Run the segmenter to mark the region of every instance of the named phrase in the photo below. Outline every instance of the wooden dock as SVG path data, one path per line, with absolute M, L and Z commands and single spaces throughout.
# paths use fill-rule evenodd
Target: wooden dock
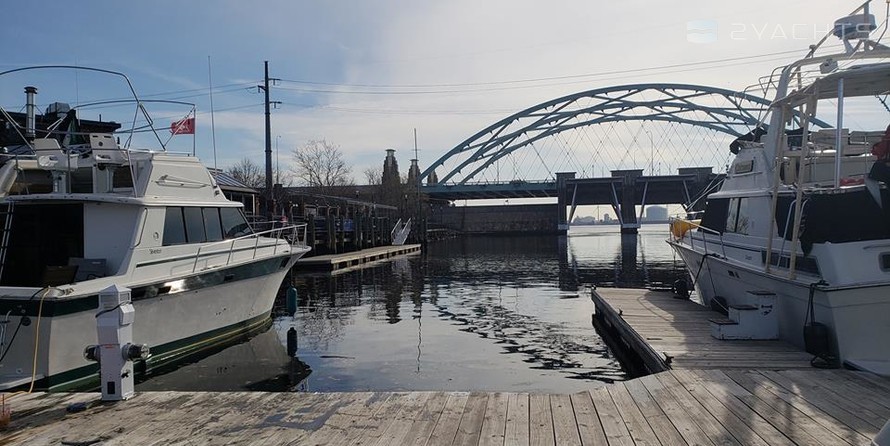
M 574 445 L 867 445 L 890 416 L 890 380 L 859 372 L 799 370 L 777 371 L 728 371 L 691 369 L 670 371 L 573 394 L 430 392 L 380 393 L 145 392 L 128 401 L 103 405 L 95 393 L 18 395 L 11 399 L 12 421 L 0 435 L 0 444 L 43 445 L 131 444 L 158 445 Z M 78 402 L 86 406 L 81 412 L 70 412 L 65 409 Z
M 305 270 L 324 271 L 335 271 L 360 266 L 369 263 L 387 259 L 398 256 L 410 254 L 419 253 L 421 249 L 421 244 L 409 244 L 405 245 L 393 245 L 370 248 L 358 251 L 336 254 L 316 256 L 298 259 L 297 268 Z
M 608 327 L 615 330 L 623 343 L 639 355 L 649 373 L 654 373 L 672 369 L 795 369 L 800 368 L 811 369 L 810 361 L 813 356 L 784 341 L 730 341 L 718 340 L 711 337 L 708 319 L 723 316 L 690 300 L 673 298 L 673 293 L 638 289 L 600 288 L 591 292 L 597 317 L 601 317 Z
M 133 444 L 148 445 L 480 445 L 628 445 L 869 445 L 890 418 L 890 379 L 863 372 L 810 368 L 809 356 L 780 341 L 712 341 L 704 325 L 711 312 L 691 302 L 673 299 L 667 293 L 611 289 L 594 292 L 598 315 L 604 315 L 623 343 L 642 350 L 652 367 L 665 370 L 635 379 L 591 388 L 574 394 L 431 392 L 282 393 L 240 392 L 144 392 L 127 401 L 110 404 L 100 403 L 98 393 L 19 394 L 6 398 L 13 413 L 9 425 L 0 432 L 0 444 L 45 445 Z

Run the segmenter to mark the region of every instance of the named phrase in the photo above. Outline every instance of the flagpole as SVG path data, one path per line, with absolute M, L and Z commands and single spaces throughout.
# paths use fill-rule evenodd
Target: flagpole
M 196 131 L 196 106 L 193 106 L 192 111 L 191 109 L 192 118 L 195 120 L 192 126 L 193 148 L 193 157 L 196 156 L 196 136 L 197 138 Z
M 213 152 L 214 168 L 215 170 L 217 167 L 217 156 L 216 152 L 215 129 L 213 95 L 212 73 L 211 68 L 211 58 L 208 54 L 208 77 L 210 88 L 210 100 L 211 122 L 211 131 Z

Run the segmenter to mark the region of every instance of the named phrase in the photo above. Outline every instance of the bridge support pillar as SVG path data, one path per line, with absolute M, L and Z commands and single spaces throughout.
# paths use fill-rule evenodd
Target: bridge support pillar
M 568 232 L 569 224 L 566 214 L 566 208 L 569 204 L 571 199 L 568 195 L 568 189 L 566 184 L 567 180 L 575 178 L 575 172 L 556 172 L 557 201 L 557 210 L 558 214 L 557 219 L 557 231 L 563 235 Z
M 617 177 L 622 178 L 622 186 L 620 190 L 616 192 L 617 206 L 616 213 L 618 214 L 621 225 L 621 234 L 636 234 L 640 226 L 635 210 L 636 200 L 636 179 L 642 176 L 643 169 L 632 169 L 630 170 L 615 170 L 611 171 L 612 177 Z

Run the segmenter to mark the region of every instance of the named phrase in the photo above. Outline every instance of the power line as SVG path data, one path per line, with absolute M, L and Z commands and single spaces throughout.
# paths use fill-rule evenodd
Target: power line
M 308 93 L 350 94 L 354 95 L 393 96 L 429 95 L 463 93 L 482 93 L 500 91 L 519 90 L 586 83 L 588 79 L 544 84 L 486 88 L 449 89 L 414 91 L 384 91 L 348 90 L 276 87 L 280 89 Z M 638 74 L 638 77 L 678 73 L 701 70 L 723 68 L 747 64 L 746 60 L 720 65 L 701 67 L 695 67 L 657 72 L 651 72 L 643 74 Z M 637 73 L 641 71 L 653 71 L 645 69 L 632 70 L 609 72 L 611 74 L 624 74 Z M 617 76 L 610 78 L 599 78 L 600 81 L 616 79 L 626 79 L 626 76 Z M 764 59 L 760 61 L 763 62 L 786 59 L 782 58 Z
M 685 63 L 620 70 L 581 74 L 523 79 L 499 81 L 464 83 L 403 84 L 348 84 L 303 80 L 281 79 L 281 82 L 307 85 L 315 85 L 351 88 L 436 88 L 469 87 L 531 83 L 551 81 L 556 80 L 579 79 L 593 77 L 661 70 L 674 68 L 691 67 L 728 62 L 743 61 L 790 54 L 799 54 L 803 50 L 789 50 L 785 51 L 755 55 Z M 320 92 L 328 92 L 325 90 L 316 90 Z M 365 94 L 374 94 L 370 91 Z

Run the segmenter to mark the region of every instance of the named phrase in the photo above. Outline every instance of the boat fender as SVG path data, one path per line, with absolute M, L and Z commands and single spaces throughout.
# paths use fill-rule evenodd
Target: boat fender
M 287 338 L 287 353 L 289 357 L 294 357 L 298 349 L 298 337 L 297 332 L 293 326 L 287 332 L 286 336 Z
M 690 299 L 690 292 L 688 283 L 685 279 L 681 278 L 674 281 L 673 283 L 672 290 L 676 298 L 685 299 Z
M 296 312 L 298 299 L 298 295 L 297 291 L 295 287 L 292 286 L 287 289 L 286 294 L 286 310 L 289 316 L 293 316 Z
M 676 219 L 671 221 L 670 226 L 670 231 L 673 236 L 677 239 L 683 238 L 688 231 L 698 226 L 700 221 L 693 221 Z

